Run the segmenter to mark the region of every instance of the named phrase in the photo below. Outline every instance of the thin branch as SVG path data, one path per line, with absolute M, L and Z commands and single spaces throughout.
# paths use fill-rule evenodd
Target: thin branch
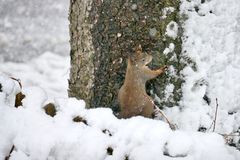
M 216 107 L 214 119 L 213 124 L 213 133 L 215 130 L 217 117 L 218 107 L 218 99 L 216 97 Z
M 156 110 L 164 117 L 166 121 L 169 125 L 169 126 L 172 130 L 176 130 L 177 126 L 176 128 L 176 125 L 172 124 L 167 117 L 158 107 L 157 105 L 156 107 L 156 105 L 153 100 L 152 100 L 148 97 L 147 96 L 148 100 L 149 98 L 150 100 L 153 105 L 155 110 Z
M 20 79 L 13 78 L 15 77 L 9 77 L 12 79 L 18 82 L 19 85 L 22 90 L 22 86 L 21 81 Z
M 7 157 L 5 157 L 5 160 L 9 160 L 9 159 L 11 155 L 11 154 L 15 148 L 15 146 L 13 145 Z
M 169 125 L 172 124 L 170 122 L 164 113 L 154 104 L 154 108 L 163 116 Z
M 218 133 L 218 134 L 223 136 L 226 137 L 239 137 L 240 135 L 240 134 L 236 134 L 232 133 L 228 134 L 224 134 Z

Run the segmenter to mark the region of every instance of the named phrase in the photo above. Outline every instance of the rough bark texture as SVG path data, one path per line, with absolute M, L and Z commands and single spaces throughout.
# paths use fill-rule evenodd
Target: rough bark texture
M 89 106 L 90 102 L 94 95 L 92 90 L 94 78 L 94 61 L 93 63 L 94 50 L 92 42 L 91 29 L 91 24 L 89 20 L 89 11 L 91 10 L 91 6 L 92 0 L 70 0 L 70 12 L 69 16 L 70 24 L 69 29 L 70 27 L 70 40 L 71 50 L 70 54 L 71 58 L 71 67 L 69 85 L 69 96 L 84 99 Z
M 156 68 L 165 65 L 169 65 L 171 72 L 161 76 L 147 84 L 147 91 L 158 102 L 159 106 L 166 106 L 170 107 L 178 104 L 181 97 L 181 87 L 183 80 L 180 72 L 186 64 L 187 60 L 181 54 L 181 32 L 180 18 L 178 13 L 180 2 L 176 0 L 89 0 L 71 0 L 70 13 L 69 17 L 70 21 L 71 51 L 71 62 L 72 66 L 69 83 L 69 96 L 73 96 L 79 98 L 84 99 L 89 107 L 111 107 L 114 111 L 118 111 L 117 94 L 119 89 L 123 83 L 126 69 L 126 58 L 133 53 L 133 49 L 136 45 L 141 44 L 144 50 L 150 52 L 153 56 L 153 60 L 151 67 Z M 166 28 L 171 31 L 178 29 L 177 37 L 166 33 Z M 173 89 L 172 94 L 166 94 L 166 86 L 172 86 L 170 90 Z

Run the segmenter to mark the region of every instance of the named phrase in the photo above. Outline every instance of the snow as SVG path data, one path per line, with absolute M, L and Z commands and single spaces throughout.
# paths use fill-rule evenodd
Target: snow
M 162 9 L 162 14 L 161 18 L 163 19 L 167 18 L 167 14 L 168 15 L 173 12 L 174 12 L 175 8 L 174 10 L 174 7 L 166 7 Z
M 67 80 L 69 76 L 70 58 L 54 54 L 50 52 L 46 52 L 41 55 L 32 59 L 27 62 L 19 62 L 17 63 L 13 62 L 9 62 L 1 63 L 0 66 L 0 72 L 7 74 L 8 76 L 16 78 L 21 80 L 21 81 L 23 88 L 34 86 L 36 86 L 40 87 L 45 91 L 48 96 L 49 101 L 55 97 L 67 97 L 67 92 L 68 84 Z
M 184 129 L 189 130 L 196 130 L 201 126 L 209 128 L 211 125 L 217 103 L 219 106 L 217 119 L 216 130 L 219 133 L 229 133 L 236 132 L 240 126 L 239 116 L 240 110 L 240 86 L 239 82 L 240 76 L 239 62 L 240 56 L 240 50 L 239 45 L 240 41 L 239 36 L 240 32 L 239 28 L 240 24 L 239 17 L 240 19 L 240 1 L 236 0 L 223 0 L 220 2 L 217 0 L 206 1 L 202 4 L 200 0 L 189 1 L 183 0 L 181 7 L 181 12 L 189 17 L 184 23 L 183 28 L 184 28 L 183 49 L 188 57 L 190 57 L 196 64 L 197 71 L 195 71 L 190 67 L 186 67 L 183 73 L 185 76 L 185 83 L 183 87 L 183 97 L 182 101 L 183 111 L 175 113 L 170 109 L 167 111 L 170 117 L 174 117 L 175 122 Z M 211 101 L 210 106 L 202 99 L 206 95 Z M 194 11 L 197 6 L 198 12 Z
M 239 133 L 240 115 L 240 86 L 239 82 L 240 76 L 240 49 L 239 45 L 240 41 L 240 0 L 214 0 L 208 1 L 194 0 L 182 0 L 180 11 L 189 18 L 183 23 L 183 52 L 196 63 L 196 71 L 189 66 L 184 69 L 185 82 L 183 88 L 183 96 L 180 106 L 163 109 L 171 122 L 178 125 L 178 130 L 172 131 L 166 122 L 140 117 L 133 117 L 129 119 L 117 119 L 109 108 L 85 109 L 85 101 L 67 97 L 69 66 L 70 58 L 64 53 L 67 49 L 67 37 L 63 29 L 67 22 L 60 18 L 57 22 L 64 25 L 57 31 L 50 32 L 52 36 L 44 35 L 46 27 L 41 27 L 40 32 L 35 34 L 34 30 L 35 21 L 30 27 L 30 34 L 25 35 L 22 39 L 31 41 L 30 46 L 35 46 L 23 50 L 19 42 L 15 46 L 12 41 L 16 32 L 6 32 L 0 29 L 0 48 L 4 46 L 0 53 L 0 80 L 0 160 L 6 158 L 14 144 L 14 149 L 9 160 L 26 160 L 35 159 L 62 160 L 66 159 L 71 160 L 96 160 L 100 159 L 111 160 L 122 160 L 126 159 L 133 160 L 170 160 L 174 159 L 189 160 L 240 160 L 240 151 L 226 144 L 226 140 L 221 134 Z M 166 35 L 173 39 L 178 36 L 178 24 L 172 21 L 168 24 Z M 50 101 L 56 106 L 57 114 L 53 117 L 47 115 L 43 108 Z M 15 13 L 9 12 L 1 22 L 8 30 L 18 23 L 11 22 L 9 16 Z M 15 95 L 21 91 L 26 96 L 22 101 L 22 106 L 15 108 Z M 215 133 L 211 131 L 216 107 L 216 97 L 219 106 Z M 169 84 L 164 92 L 171 99 L 174 86 Z M 28 14 L 26 7 L 19 5 L 17 10 L 18 14 Z M 174 52 L 175 45 L 172 43 L 165 49 L 164 54 Z M 174 10 L 170 7 L 163 10 L 163 15 L 166 16 Z M 233 141 L 239 150 L 239 136 L 233 136 Z M 27 52 L 19 59 L 13 59 L 19 51 Z M 56 10 L 65 8 L 63 3 L 54 4 Z M 86 123 L 72 121 L 77 116 L 81 117 Z M 13 52 L 9 51 L 9 58 L 5 53 L 6 49 L 13 45 Z M 168 74 L 175 75 L 175 69 L 170 65 Z M 203 98 L 205 94 L 212 101 L 209 105 Z M 8 77 L 13 77 L 21 80 L 22 90 L 17 81 Z M 200 128 L 206 129 L 205 133 L 199 132 Z M 36 15 L 36 21 L 40 22 L 42 20 Z M 18 29 L 16 33 L 27 33 Z M 17 40 L 21 40 L 22 34 L 19 34 Z M 59 37 L 52 38 L 59 32 Z M 59 50 L 59 44 L 64 44 Z M 42 47 L 47 43 L 50 43 L 46 47 Z M 5 6 L 8 1 L 3 1 Z M 37 52 L 32 48 L 37 47 Z M 49 46 L 54 46 L 51 50 Z M 59 52 L 63 46 L 63 51 Z M 21 58 L 26 59 L 24 62 Z
M 167 99 L 172 96 L 173 96 L 174 85 L 172 84 L 170 84 L 166 86 L 165 91 L 165 95 L 166 99 Z
M 1 99 L 0 103 L 1 105 L 4 100 L 7 105 L 13 105 L 15 104 L 14 99 L 15 101 L 15 94 L 19 92 L 20 90 L 20 88 L 16 82 L 12 81 L 8 81 L 9 78 L 5 76 L 0 76 L 0 82 L 1 86 L 0 99 Z
M 192 148 L 193 142 L 193 141 L 190 135 L 187 135 L 186 133 L 178 131 L 177 130 L 174 134 L 173 133 L 167 142 L 166 141 L 165 150 L 165 154 L 168 154 L 174 156 L 180 156 L 184 157 L 185 156 L 189 153 L 191 148 Z
M 0 121 L 5 123 L 0 126 L 0 135 L 1 139 L 0 150 L 0 159 L 3 159 L 9 152 L 13 144 L 15 148 L 10 157 L 11 160 L 40 159 L 68 159 L 72 160 L 80 158 L 84 160 L 98 159 L 119 160 L 125 158 L 143 160 L 150 159 L 154 160 L 163 159 L 174 159 L 178 157 L 189 160 L 193 159 L 196 160 L 205 158 L 210 160 L 218 159 L 223 160 L 227 159 L 231 160 L 235 159 L 234 155 L 239 156 L 237 151 L 230 152 L 231 148 L 226 145 L 223 137 L 215 133 L 206 134 L 202 133 L 180 131 L 172 131 L 165 122 L 139 117 L 135 117 L 128 119 L 117 119 L 113 114 L 111 110 L 107 108 L 86 109 L 84 101 L 73 98 L 59 98 L 55 99 L 54 103 L 57 107 L 57 115 L 53 117 L 48 116 L 44 111 L 42 107 L 46 100 L 42 90 L 36 87 L 30 87 L 27 92 L 32 94 L 26 94 L 26 98 L 23 102 L 23 106 L 16 108 L 13 106 L 7 105 L 5 101 L 2 101 L 0 111 L 1 114 Z M 7 79 L 6 75 L 2 75 L 9 83 L 3 83 L 4 88 L 19 88 L 13 79 Z M 87 121 L 87 125 L 81 122 L 73 122 L 74 116 L 81 116 Z M 107 150 L 110 146 L 113 150 L 112 155 L 108 155 Z M 13 92 L 11 94 L 15 95 L 17 93 Z M 4 89 L 3 93 L 8 92 Z
M 162 52 L 166 55 L 171 52 L 173 52 L 175 48 L 175 45 L 172 43 L 170 43 L 168 48 L 164 48 L 166 49 Z
M 166 35 L 171 38 L 176 39 L 178 35 L 178 24 L 176 22 L 172 21 L 167 25 L 166 30 Z

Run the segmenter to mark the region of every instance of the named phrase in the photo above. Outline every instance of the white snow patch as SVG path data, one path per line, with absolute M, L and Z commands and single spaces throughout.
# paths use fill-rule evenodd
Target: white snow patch
M 173 96 L 174 85 L 172 84 L 170 84 L 166 86 L 165 91 L 165 98 L 168 99 L 172 94 Z
M 172 21 L 167 25 L 166 30 L 166 34 L 167 36 L 172 38 L 175 39 L 177 38 L 178 34 L 178 24 L 176 22 Z
M 164 49 L 163 54 L 167 55 L 169 53 L 174 51 L 175 47 L 174 43 L 170 43 L 169 46 L 170 47 L 165 48 L 165 51 Z
M 166 153 L 164 154 L 168 154 L 174 157 L 179 156 L 183 156 L 181 157 L 187 156 L 190 151 L 191 147 L 192 149 L 193 141 L 191 135 L 189 135 L 186 133 L 178 131 L 177 131 L 172 134 L 171 135 L 165 145 L 165 149 L 164 147 Z
M 162 14 L 161 18 L 164 19 L 168 16 L 166 15 L 172 14 L 170 13 L 174 12 L 175 8 L 174 10 L 174 7 L 166 7 L 162 9 Z

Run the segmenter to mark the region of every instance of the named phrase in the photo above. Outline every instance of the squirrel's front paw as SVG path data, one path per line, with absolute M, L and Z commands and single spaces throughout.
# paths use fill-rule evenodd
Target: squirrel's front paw
M 167 71 L 168 70 L 168 66 L 166 65 L 161 68 L 163 72 Z

